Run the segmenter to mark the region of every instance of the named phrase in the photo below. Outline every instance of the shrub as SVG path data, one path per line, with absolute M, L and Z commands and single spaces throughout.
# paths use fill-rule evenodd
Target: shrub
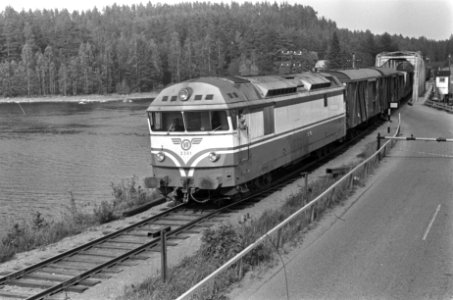
M 118 210 L 122 210 L 141 205 L 154 199 L 155 198 L 153 192 L 149 192 L 138 185 L 137 187 L 137 182 L 138 178 L 134 175 L 131 179 L 123 180 L 118 184 L 110 183 L 113 190 L 113 194 L 114 198 L 113 203 L 114 207 Z
M 223 262 L 226 258 L 230 258 L 236 254 L 241 251 L 241 237 L 235 230 L 232 225 L 228 224 L 229 225 L 223 224 L 217 229 L 212 229 L 210 228 L 204 231 L 201 241 L 203 242 L 200 249 L 200 253 L 205 260 L 210 261 L 218 261 Z
M 77 234 L 89 227 L 100 223 L 91 214 L 84 214 L 79 211 L 77 207 L 72 193 L 70 193 L 71 197 L 68 212 L 61 219 L 54 221 L 47 221 L 40 212 L 35 212 L 29 222 L 17 223 L 12 226 L 8 231 L 6 235 L 0 242 L 0 262 L 4 262 L 11 259 L 17 253 L 29 250 L 56 242 L 68 236 Z
M 114 205 L 111 204 L 106 201 L 102 201 L 100 206 L 96 206 L 93 211 L 96 219 L 98 220 L 100 224 L 103 224 L 114 220 L 118 218 L 114 215 Z

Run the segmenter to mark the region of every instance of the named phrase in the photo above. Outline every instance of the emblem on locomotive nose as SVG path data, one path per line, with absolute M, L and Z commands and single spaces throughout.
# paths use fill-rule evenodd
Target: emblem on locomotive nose
M 172 138 L 172 140 L 173 144 L 177 145 L 179 144 L 184 151 L 186 151 L 190 149 L 192 145 L 196 144 L 200 144 L 202 140 L 202 138 L 196 138 L 188 139 Z

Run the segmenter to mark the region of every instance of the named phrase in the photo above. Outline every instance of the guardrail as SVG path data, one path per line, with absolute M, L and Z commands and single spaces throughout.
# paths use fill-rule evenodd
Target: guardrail
M 305 217 L 308 212 L 311 217 L 316 210 L 316 208 L 330 199 L 336 188 L 349 188 L 355 185 L 359 180 L 367 175 L 386 153 L 388 148 L 392 146 L 397 141 L 392 139 L 383 144 L 376 152 L 367 159 L 358 165 L 342 177 L 318 196 L 291 215 L 279 224 L 270 230 L 220 267 L 177 298 L 177 300 L 181 300 L 190 299 L 199 289 L 212 280 L 218 275 L 242 259 L 246 255 L 262 243 L 276 234 L 278 240 L 279 233 L 284 227 L 286 225 L 302 216 Z M 394 138 L 399 134 L 401 121 L 400 119 L 400 115 L 398 115 L 398 126 L 393 136 Z
M 438 102 L 430 100 L 426 100 L 424 103 L 424 105 L 425 105 L 439 109 L 445 110 L 446 111 L 450 113 L 453 113 L 453 106 L 447 104 L 442 102 Z

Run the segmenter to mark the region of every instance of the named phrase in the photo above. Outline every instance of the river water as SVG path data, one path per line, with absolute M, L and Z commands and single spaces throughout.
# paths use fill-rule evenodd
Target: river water
M 148 128 L 145 111 L 150 102 L 142 100 L 128 103 L 120 102 L 94 103 L 81 104 L 77 103 L 46 103 L 0 104 L 0 228 L 6 229 L 14 222 L 25 220 L 38 211 L 48 218 L 55 217 L 66 211 L 72 196 L 78 206 L 85 209 L 91 209 L 102 201 L 113 199 L 111 183 L 117 184 L 124 180 L 132 179 L 133 174 L 140 179 L 150 173 L 150 162 Z

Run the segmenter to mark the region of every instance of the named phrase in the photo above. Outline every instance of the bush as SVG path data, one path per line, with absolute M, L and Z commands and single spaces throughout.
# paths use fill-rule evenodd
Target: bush
M 17 223 L 12 226 L 8 231 L 6 235 L 0 242 L 0 262 L 4 262 L 10 260 L 17 253 L 29 250 L 56 242 L 68 236 L 77 234 L 89 227 L 100 223 L 91 215 L 81 213 L 77 208 L 73 195 L 71 193 L 70 205 L 68 209 L 69 213 L 64 215 L 60 220 L 54 221 L 47 221 L 40 212 L 35 212 L 29 222 Z
M 241 237 L 235 230 L 232 225 L 223 224 L 217 229 L 212 229 L 210 228 L 204 231 L 201 241 L 202 243 L 200 250 L 201 257 L 207 261 L 221 262 L 231 257 L 240 252 L 242 244 L 240 239 Z
M 96 218 L 99 222 L 101 224 L 103 224 L 114 220 L 119 218 L 115 216 L 114 211 L 114 205 L 111 204 L 106 201 L 102 201 L 100 206 L 96 206 L 93 211 Z
M 131 179 L 123 180 L 118 184 L 110 183 L 113 190 L 113 197 L 114 195 L 113 206 L 118 210 L 122 210 L 127 209 L 141 205 L 154 199 L 155 198 L 153 193 L 147 191 L 140 186 L 137 186 L 137 182 L 138 178 L 134 175 Z
M 35 212 L 29 222 L 17 223 L 9 229 L 5 237 L 0 242 L 0 263 L 9 260 L 17 253 L 30 250 L 45 245 L 59 241 L 65 237 L 77 234 L 89 227 L 100 224 L 106 223 L 117 219 L 122 210 L 143 204 L 155 198 L 152 192 L 148 192 L 136 185 L 137 177 L 133 176 L 131 179 L 122 181 L 121 183 L 116 185 L 112 183 L 113 193 L 114 198 L 112 202 L 102 201 L 100 205 L 94 207 L 92 213 L 85 213 L 77 206 L 75 198 L 72 192 L 69 192 L 70 199 L 66 214 L 61 219 L 54 221 L 47 221 L 40 212 Z

